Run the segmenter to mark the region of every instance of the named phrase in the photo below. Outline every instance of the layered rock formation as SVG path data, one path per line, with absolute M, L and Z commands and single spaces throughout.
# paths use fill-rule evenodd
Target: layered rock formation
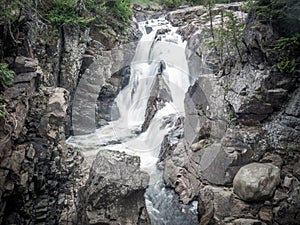
M 69 93 L 65 88 L 46 87 L 40 86 L 43 80 L 43 74 L 37 60 L 23 57 L 17 57 L 15 61 L 15 70 L 16 74 L 15 78 L 14 85 L 6 90 L 4 94 L 8 105 L 9 115 L 6 119 L 1 121 L 4 125 L 5 130 L 1 131 L 1 176 L 1 224 L 13 224 L 17 223 L 24 224 L 56 224 L 59 219 L 59 215 L 65 202 L 65 195 L 69 188 L 70 177 L 73 177 L 75 169 L 81 162 L 81 154 L 67 147 L 65 141 L 64 122 L 69 101 Z
M 85 106 L 87 113 L 79 115 L 81 120 L 86 117 L 89 122 L 79 121 L 91 127 L 83 127 L 77 131 L 83 133 L 90 132 L 95 129 L 95 110 L 97 98 L 102 87 L 115 72 L 118 77 L 118 71 L 129 64 L 139 33 L 134 23 L 129 25 L 127 37 L 122 39 L 133 43 L 130 47 L 122 46 L 111 51 L 110 47 L 119 45 L 121 41 L 110 39 L 112 46 L 105 46 L 100 42 L 105 42 L 95 34 L 91 34 L 89 29 L 80 27 L 76 25 L 64 25 L 58 29 L 59 36 L 52 36 L 52 26 L 36 26 L 39 23 L 43 24 L 38 17 L 34 20 L 26 21 L 27 17 L 22 18 L 20 24 L 15 24 L 22 39 L 16 43 L 9 39 L 12 43 L 5 43 L 12 49 L 5 48 L 4 60 L 10 64 L 10 68 L 16 73 L 14 83 L 11 87 L 6 88 L 3 94 L 8 116 L 0 119 L 0 200 L 0 224 L 78 224 L 77 209 L 81 205 L 78 201 L 78 189 L 83 186 L 88 178 L 89 166 L 83 163 L 83 158 L 79 150 L 66 145 L 66 135 L 72 134 L 72 114 L 76 115 L 77 111 L 72 112 L 77 96 L 88 90 L 94 94 L 86 98 L 86 94 L 79 102 Z M 41 37 L 40 33 L 49 34 L 47 39 Z M 125 81 L 121 83 L 114 84 L 120 89 Z M 29 30 L 33 26 L 36 30 Z M 131 49 L 131 51 L 124 50 L 127 48 Z
M 167 186 L 175 189 L 184 205 L 198 199 L 199 224 L 298 224 L 300 213 L 299 115 L 299 67 L 293 75 L 280 72 L 277 67 L 279 52 L 267 46 L 273 45 L 278 34 L 270 24 L 260 23 L 254 13 L 248 18 L 242 50 L 245 60 L 241 62 L 237 54 L 222 62 L 218 58 L 218 54 L 206 44 L 210 37 L 208 14 L 203 6 L 171 12 L 168 17 L 173 24 L 179 27 L 178 31 L 188 42 L 187 56 L 189 60 L 191 79 L 195 81 L 186 95 L 185 106 L 186 118 L 178 120 L 175 128 L 165 137 L 162 147 L 160 167 L 164 169 L 163 178 Z M 84 168 L 83 159 L 78 149 L 68 147 L 65 142 L 66 134 L 71 134 L 70 128 L 73 124 L 75 134 L 91 133 L 96 127 L 95 121 L 99 119 L 100 126 L 112 119 L 113 100 L 127 82 L 129 72 L 127 68 L 136 45 L 122 46 L 112 49 L 118 42 L 114 39 L 104 39 L 95 32 L 89 38 L 89 30 L 71 26 L 62 26 L 59 39 L 47 44 L 37 37 L 26 36 L 21 28 L 22 43 L 15 43 L 15 48 L 8 52 L 5 59 L 16 73 L 14 85 L 5 90 L 4 95 L 9 115 L 0 121 L 0 224 L 7 224 L 149 224 L 143 196 L 149 177 L 139 170 L 139 159 L 120 153 L 106 151 L 99 153 L 89 175 L 89 166 Z M 249 187 L 242 175 L 244 166 L 253 162 L 271 165 L 273 171 L 263 170 L 258 179 L 261 185 L 257 188 Z M 245 18 L 239 3 L 227 6 L 219 5 L 213 10 L 217 13 L 222 7 Z M 129 29 L 129 39 L 135 40 L 139 37 L 136 28 L 133 24 Z M 137 8 L 140 19 L 152 17 L 152 13 L 143 13 Z M 246 170 L 251 174 L 261 168 L 255 164 Z M 161 97 L 160 89 L 155 89 L 154 102 Z M 269 192 L 263 195 L 261 188 L 269 185 Z M 95 119 L 95 107 L 98 100 L 98 114 Z M 220 24 L 220 18 L 215 17 L 216 24 Z M 47 26 L 41 33 L 49 31 Z M 157 84 L 161 84 L 161 80 L 157 77 Z M 149 121 L 153 115 L 147 115 Z M 274 180 L 270 177 L 275 172 Z
M 152 85 L 150 94 L 149 98 L 147 102 L 147 109 L 145 113 L 145 118 L 144 122 L 142 126 L 142 132 L 146 131 L 148 128 L 151 121 L 155 115 L 158 110 L 162 109 L 165 105 L 166 102 L 171 102 L 172 100 L 171 92 L 169 88 L 166 84 L 162 76 L 163 70 L 164 70 L 166 65 L 164 61 L 161 61 L 158 66 L 158 71 L 155 78 L 153 85 Z
M 297 224 L 296 219 L 299 215 L 299 200 L 295 198 L 294 207 L 291 206 L 291 198 L 297 191 L 299 181 L 297 177 L 297 161 L 299 157 L 299 131 L 298 126 L 299 122 L 297 100 L 299 83 L 296 77 L 299 71 L 294 75 L 282 73 L 277 68 L 279 53 L 271 47 L 275 42 L 276 32 L 270 24 L 261 23 L 256 15 L 252 14 L 248 17 L 244 37 L 243 56 L 247 59 L 241 62 L 238 53 L 221 62 L 217 53 L 206 44 L 211 40 L 209 29 L 205 29 L 209 24 L 208 15 L 203 6 L 189 9 L 184 9 L 172 12 L 167 17 L 173 24 L 180 26 L 178 30 L 188 42 L 187 56 L 189 60 L 191 77 L 197 79 L 186 95 L 185 102 L 186 117 L 184 121 L 184 129 L 183 138 L 179 138 L 175 144 L 169 139 L 173 131 L 166 137 L 162 149 L 162 157 L 164 169 L 164 178 L 167 185 L 173 187 L 179 195 L 182 202 L 187 203 L 198 197 L 199 203 L 199 216 L 200 224 Z M 271 163 L 277 175 L 272 178 L 273 173 L 266 169 L 260 177 L 267 177 L 259 182 L 258 189 L 252 189 L 247 183 L 239 182 L 242 171 L 235 177 L 240 168 L 253 162 Z M 248 16 L 240 11 L 240 3 L 229 5 L 217 5 L 212 10 L 217 14 L 221 10 L 230 11 L 242 20 Z M 247 172 L 246 177 L 259 170 L 259 164 L 253 164 L 253 168 Z M 214 20 L 214 27 L 220 25 L 222 21 L 217 15 Z M 265 193 L 264 187 L 270 187 L 269 192 Z M 233 187 L 234 177 L 236 182 Z

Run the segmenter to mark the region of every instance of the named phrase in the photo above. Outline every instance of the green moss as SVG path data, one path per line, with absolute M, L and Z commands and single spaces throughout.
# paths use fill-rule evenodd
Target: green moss
M 281 73 L 295 74 L 293 73 L 295 73 L 296 65 L 296 60 L 294 59 L 290 59 L 287 57 L 285 57 L 281 62 L 277 64 L 277 66 Z
M 289 50 L 291 48 L 299 47 L 300 45 L 299 41 L 300 35 L 298 34 L 293 35 L 295 36 L 289 37 L 282 37 L 278 40 L 276 46 L 275 44 L 275 49 L 280 50 Z
M 15 75 L 14 71 L 13 71 L 8 68 L 8 64 L 4 63 L 0 63 L 0 85 L 8 85 L 8 86 L 13 84 L 14 79 L 14 75 Z

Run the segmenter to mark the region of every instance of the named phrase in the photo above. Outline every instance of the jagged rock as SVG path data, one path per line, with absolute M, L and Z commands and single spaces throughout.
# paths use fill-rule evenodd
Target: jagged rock
M 62 88 L 55 88 L 54 90 L 53 88 L 52 94 L 49 99 L 47 108 L 48 114 L 49 117 L 53 117 L 55 118 L 55 122 L 61 123 L 66 116 L 66 113 L 69 101 L 68 100 L 69 96 L 69 92 L 66 89 Z
M 60 87 L 63 87 L 69 91 L 73 95 L 75 89 L 77 84 L 79 73 L 81 67 L 82 57 L 87 47 L 87 42 L 89 33 L 89 29 L 84 29 L 80 30 L 80 28 L 72 25 L 62 26 L 64 37 L 62 47 L 60 67 L 60 73 L 58 79 L 58 83 Z
M 234 165 L 233 161 L 235 160 L 235 157 L 229 155 L 222 149 L 220 144 L 212 144 L 206 148 L 201 151 L 201 159 L 199 165 L 200 175 L 202 179 L 211 183 L 220 185 L 221 184 L 227 184 L 231 182 L 233 175 L 234 177 L 234 172 L 230 171 L 230 167 L 232 167 L 236 170 L 233 165 Z
M 222 97 L 224 94 L 224 90 L 218 85 L 215 77 L 211 76 L 205 76 L 198 79 L 193 86 L 190 87 L 185 97 L 185 108 L 186 116 L 185 120 L 184 127 L 185 138 L 189 144 L 205 139 L 210 138 L 219 140 L 223 137 L 225 133 L 226 122 L 226 112 L 223 98 Z
M 144 122 L 142 126 L 142 132 L 146 131 L 150 124 L 157 111 L 161 109 L 165 106 L 165 103 L 170 102 L 172 101 L 172 97 L 171 92 L 169 88 L 165 82 L 162 76 L 163 71 L 165 68 L 165 62 L 161 61 L 159 65 L 158 73 L 155 78 L 154 83 L 151 90 L 149 98 L 147 102 L 147 109 L 145 114 L 145 118 Z
M 200 140 L 201 141 L 195 143 L 191 145 L 191 149 L 194 151 L 197 151 L 202 149 L 208 146 L 209 142 L 207 139 L 204 139 Z
M 130 156 L 120 152 L 104 150 L 99 152 L 92 166 L 87 184 L 82 190 L 81 200 L 85 202 L 84 209 L 86 217 L 82 219 L 82 224 L 114 224 L 118 223 L 123 224 L 150 224 L 147 215 L 145 204 L 144 193 L 149 181 L 149 175 L 139 170 L 140 160 L 137 156 Z
M 94 61 L 84 72 L 77 87 L 72 108 L 72 122 L 73 134 L 78 135 L 87 134 L 95 131 L 97 125 L 97 121 L 104 119 L 108 121 L 118 118 L 118 112 L 114 103 L 114 100 L 120 90 L 128 84 L 130 72 L 130 63 L 134 55 L 137 42 L 121 45 L 113 49 L 105 51 L 103 46 L 98 42 L 94 40 L 89 47 L 95 49 Z
M 116 120 L 120 117 L 119 112 L 116 104 L 114 100 L 122 89 L 126 86 L 128 85 L 131 71 L 129 66 L 126 66 L 119 71 L 112 75 L 112 77 L 107 80 L 106 84 L 102 87 L 98 97 L 97 102 L 96 119 L 99 120 L 98 126 L 102 126 L 100 125 L 106 122 L 103 121 L 109 122 L 110 121 Z
M 231 224 L 228 222 L 233 220 L 241 217 L 255 218 L 263 204 L 259 204 L 253 205 L 246 203 L 236 198 L 235 197 L 232 188 L 219 187 L 215 187 L 208 185 L 206 185 L 199 190 L 198 208 L 199 216 L 199 220 L 201 225 L 212 224 Z
M 272 147 L 279 149 L 299 150 L 300 142 L 300 128 L 299 130 L 300 116 L 299 108 L 300 100 L 300 89 L 297 89 L 294 94 L 287 106 L 284 113 L 277 116 L 275 118 L 273 121 L 265 125 L 264 129 L 267 131 L 268 135 L 269 142 Z
M 249 201 L 260 201 L 266 199 L 271 198 L 274 193 L 276 187 L 280 182 L 280 169 L 277 167 L 271 164 L 252 163 L 245 166 L 240 169 L 236 175 L 233 182 L 234 191 L 242 200 Z
M 27 57 L 19 56 L 21 57 L 16 57 L 14 64 L 14 70 L 16 74 L 27 73 L 29 73 L 37 71 L 38 67 L 38 60 L 30 58 L 25 58 Z
M 182 9 L 177 10 L 169 13 L 166 18 L 174 25 L 172 26 L 182 26 L 192 22 L 193 20 L 198 19 L 199 16 L 204 14 L 206 11 L 205 7 L 203 6 L 195 6 L 197 7 L 193 7 Z
M 164 139 L 161 145 L 161 148 L 159 156 L 159 162 L 160 160 L 159 166 L 162 164 L 167 157 L 172 155 L 172 153 L 176 147 L 178 143 L 182 140 L 183 136 L 183 119 L 181 116 L 176 122 L 174 128 L 172 128 L 164 138 Z
M 151 28 L 153 27 L 145 26 L 146 32 L 147 34 L 151 33 L 153 29 Z
M 288 198 L 285 201 L 281 202 L 279 206 L 275 208 L 275 221 L 280 224 L 289 224 L 294 225 L 299 224 L 300 216 L 300 183 L 298 180 L 294 180 L 289 190 Z
M 134 19 L 138 22 L 145 21 L 151 19 L 158 18 L 161 16 L 166 14 L 166 12 L 161 5 L 157 4 L 145 5 L 138 5 L 134 4 L 132 7 L 132 8 L 134 12 Z
M 262 207 L 259 212 L 259 218 L 263 221 L 270 223 L 272 223 L 273 219 L 273 215 L 272 208 L 270 207 Z
M 26 117 L 23 115 L 26 115 L 29 109 L 30 104 L 30 100 L 33 96 L 38 87 L 43 75 L 41 70 L 38 66 L 38 60 L 24 57 L 17 57 L 16 60 L 16 76 L 15 75 L 16 84 L 12 86 L 5 90 L 4 95 L 8 101 L 7 107 L 9 114 L 7 121 L 11 121 L 12 124 L 14 124 L 11 130 L 12 136 L 16 139 L 18 138 L 21 131 L 25 122 Z M 0 141 L 0 145 L 1 149 L 5 149 L 6 141 Z M 6 127 L 7 132 L 9 127 Z M 30 76 L 27 76 L 29 72 Z
M 200 186 L 200 182 L 198 178 L 197 170 L 197 166 L 198 166 L 196 162 L 198 157 L 192 157 L 192 151 L 190 151 L 185 142 L 181 140 L 172 152 L 169 152 L 169 154 L 164 161 L 164 170 L 163 177 L 166 185 L 174 188 L 176 193 L 178 193 L 181 201 L 185 204 L 187 204 L 192 201 L 195 196 L 197 195 L 197 191 Z
M 279 168 L 282 168 L 283 162 L 283 160 L 279 155 L 267 152 L 264 157 L 259 161 L 262 163 L 271 163 Z
M 213 184 L 220 185 L 227 185 L 232 183 L 233 179 L 239 168 L 246 164 L 254 161 L 259 160 L 266 150 L 267 146 L 264 139 L 260 140 L 264 134 L 260 130 L 252 129 L 242 129 L 238 130 L 232 129 L 227 129 L 226 134 L 219 143 L 217 142 L 207 146 L 200 151 L 199 152 L 200 157 L 199 166 L 200 175 L 201 179 Z

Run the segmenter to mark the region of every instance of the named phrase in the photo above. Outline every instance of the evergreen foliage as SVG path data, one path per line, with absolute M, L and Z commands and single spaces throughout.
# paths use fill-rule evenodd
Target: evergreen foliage
M 3 85 L 8 85 L 8 86 L 13 84 L 14 76 L 14 72 L 8 68 L 8 64 L 4 63 L 0 63 L 0 83 L 1 87 Z
M 114 14 L 116 16 L 122 21 L 127 24 L 129 22 L 132 15 L 132 12 L 130 6 L 130 0 L 108 0 L 106 4 L 109 7 L 111 7 Z
M 292 36 L 297 33 L 300 33 L 300 0 L 258 0 L 260 1 L 255 1 L 251 9 L 256 12 L 262 22 L 267 23 L 271 23 L 274 25 L 273 27 L 277 28 L 278 33 L 282 36 Z
M 231 12 L 225 12 L 221 11 L 221 21 L 222 21 L 220 26 L 214 28 L 214 33 L 215 35 L 213 39 L 207 43 L 209 46 L 213 46 L 220 57 L 221 62 L 222 62 L 227 58 L 225 57 L 229 57 L 233 54 L 237 53 L 239 57 L 241 62 L 243 61 L 242 52 L 242 41 L 244 33 L 245 25 L 243 22 L 239 21 L 239 20 L 236 16 L 236 15 Z
M 3 86 L 8 86 L 13 84 L 14 76 L 14 72 L 8 68 L 8 64 L 4 63 L 0 63 L 0 87 Z M 3 102 L 3 97 L 4 96 L 0 95 L 0 119 L 5 118 L 7 115 L 6 106 Z
M 275 45 L 275 49 L 279 51 L 281 53 L 281 57 L 280 61 L 277 65 L 278 68 L 280 72 L 294 75 L 296 71 L 297 64 L 296 62 L 299 57 L 300 47 L 300 35 L 298 34 L 293 35 L 295 36 L 289 37 L 282 37 L 277 40 L 277 44 Z
M 54 0 L 50 11 L 48 15 L 48 20 L 52 23 L 57 26 L 60 26 L 66 24 L 71 24 L 86 25 L 91 22 L 94 18 L 86 18 L 80 15 L 78 8 L 78 0 L 63 0 L 65 1 L 58 0 Z

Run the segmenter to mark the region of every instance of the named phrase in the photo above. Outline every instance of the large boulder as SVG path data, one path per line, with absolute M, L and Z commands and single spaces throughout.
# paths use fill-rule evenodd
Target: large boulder
M 81 190 L 81 199 L 83 202 L 83 211 L 82 224 L 122 224 L 126 225 L 133 224 L 150 224 L 145 206 L 144 194 L 149 181 L 149 175 L 139 170 L 140 164 L 140 159 L 136 156 L 131 156 L 115 151 L 104 150 L 99 152 L 92 166 L 89 177 L 85 187 Z
M 264 164 L 260 163 L 253 163 L 245 166 L 240 169 L 236 175 L 234 179 L 233 184 L 234 191 L 242 200 L 247 201 L 258 201 L 267 199 L 272 197 L 277 185 L 280 183 L 280 169 L 273 165 L 268 163 Z

